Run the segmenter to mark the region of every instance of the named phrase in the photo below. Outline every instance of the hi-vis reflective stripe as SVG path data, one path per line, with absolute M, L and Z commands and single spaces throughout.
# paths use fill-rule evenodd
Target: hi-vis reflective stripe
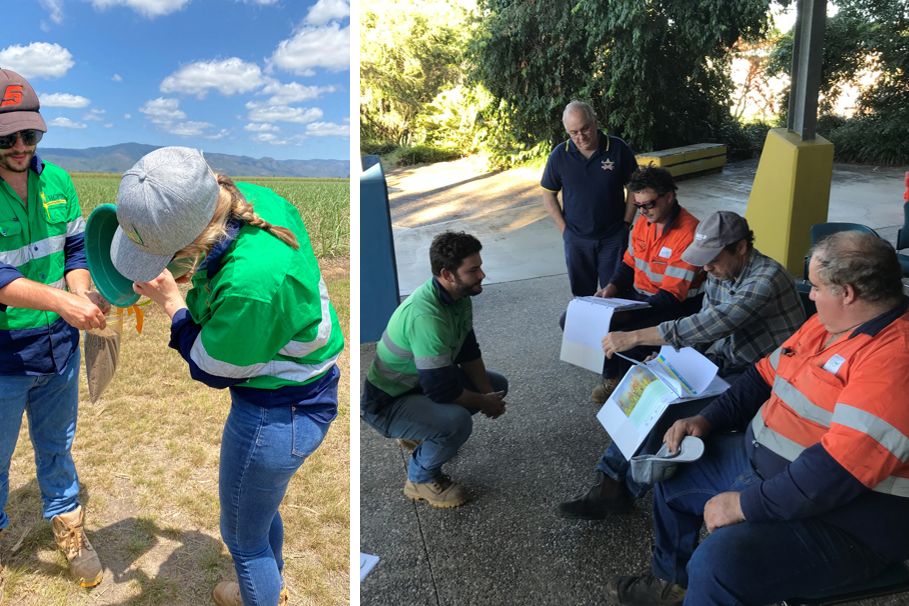
M 662 282 L 664 275 L 682 280 L 693 281 L 696 275 L 694 271 L 670 265 L 666 265 L 665 274 L 657 273 L 651 270 L 650 265 L 644 260 L 639 258 L 635 258 L 635 267 L 646 274 L 651 281 L 656 282 Z
M 41 258 L 63 250 L 66 238 L 65 234 L 46 238 L 14 250 L 0 252 L 0 263 L 6 264 L 17 267 L 23 265 L 31 260 Z
M 756 441 L 762 446 L 791 462 L 796 460 L 805 449 L 799 444 L 783 436 L 765 425 L 762 415 L 763 406 L 752 420 L 751 427 Z M 909 497 L 909 479 L 896 476 L 891 476 L 878 483 L 872 490 L 880 493 L 903 497 Z M 837 403 L 836 408 L 836 422 L 840 424 L 840 407 L 847 405 Z
M 693 281 L 695 277 L 695 272 L 687 269 L 670 265 L 666 266 L 665 275 L 679 279 L 690 281 Z
M 403 385 L 409 388 L 414 387 L 418 384 L 418 376 L 416 375 L 402 373 L 394 371 L 387 366 L 377 355 L 374 359 L 374 367 L 377 373 L 386 380 Z
M 48 286 L 62 290 L 66 289 L 66 283 L 64 278 L 62 278 L 54 282 L 47 284 L 47 286 Z
M 413 353 L 400 347 L 391 339 L 386 329 L 381 336 L 381 340 L 384 346 L 393 354 L 398 357 L 405 359 L 413 359 Z
M 78 217 L 78 218 L 72 221 L 68 222 L 66 235 L 71 236 L 79 234 L 85 231 L 86 222 L 82 217 Z
M 280 350 L 279 353 L 286 356 L 302 358 L 319 349 L 327 344 L 331 335 L 332 325 L 330 310 L 329 295 L 324 281 L 320 279 L 319 285 L 321 309 L 321 318 L 318 330 L 315 339 L 309 342 L 291 341 Z
M 201 333 L 197 337 L 191 349 L 190 357 L 200 369 L 209 374 L 217 376 L 239 379 L 250 379 L 256 377 L 273 377 L 302 383 L 323 373 L 334 365 L 338 357 L 337 355 L 318 364 L 301 364 L 291 361 L 283 361 L 273 360 L 268 362 L 242 366 L 232 364 L 218 360 L 209 355 L 201 341 Z
M 415 358 L 415 364 L 418 370 L 429 370 L 447 367 L 452 365 L 452 360 L 450 355 L 444 354 L 443 355 Z
M 813 403 L 809 398 L 799 391 L 790 383 L 780 376 L 778 374 L 774 380 L 773 391 L 775 394 L 801 417 L 829 428 L 831 420 L 833 416 L 829 411 Z
M 781 346 L 774 350 L 770 356 L 769 363 L 770 361 L 771 366 L 774 371 L 778 370 L 779 362 L 781 357 L 782 347 Z
M 869 436 L 890 452 L 898 459 L 902 461 L 909 459 L 909 438 L 898 429 L 886 421 L 868 412 L 843 403 L 837 403 L 834 410 L 833 421 L 839 424 L 856 430 Z

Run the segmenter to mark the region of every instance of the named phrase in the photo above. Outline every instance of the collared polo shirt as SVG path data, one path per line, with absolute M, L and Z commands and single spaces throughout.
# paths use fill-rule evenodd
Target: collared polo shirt
M 637 167 L 635 156 L 629 147 L 622 139 L 598 131 L 599 146 L 589 159 L 585 157 L 570 139 L 556 146 L 549 156 L 541 181 L 541 186 L 552 192 L 562 192 L 562 206 L 567 229 L 574 235 L 589 239 L 601 239 L 612 235 L 622 228 L 625 210 L 625 196 L 624 187 Z

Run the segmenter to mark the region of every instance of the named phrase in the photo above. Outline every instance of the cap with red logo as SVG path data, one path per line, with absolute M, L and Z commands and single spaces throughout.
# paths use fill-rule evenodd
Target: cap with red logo
M 0 69 L 0 136 L 2 136 L 29 129 L 36 129 L 47 133 L 46 124 L 39 112 L 40 104 L 37 96 L 31 85 L 18 73 L 5 69 Z

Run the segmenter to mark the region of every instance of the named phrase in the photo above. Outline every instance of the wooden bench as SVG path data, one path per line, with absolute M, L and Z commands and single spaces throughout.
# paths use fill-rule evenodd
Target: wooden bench
M 636 158 L 639 166 L 644 167 L 651 165 L 667 169 L 674 177 L 722 168 L 726 162 L 726 145 L 714 143 L 702 143 L 692 145 L 638 154 Z

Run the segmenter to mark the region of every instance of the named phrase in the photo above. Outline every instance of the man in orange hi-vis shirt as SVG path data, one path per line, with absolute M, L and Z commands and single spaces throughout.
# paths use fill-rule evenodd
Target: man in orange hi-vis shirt
M 673 452 L 685 435 L 708 436 L 706 456 L 680 469 L 673 478 L 656 486 L 654 502 L 654 544 L 651 574 L 617 578 L 607 585 L 608 604 L 769 604 L 797 595 L 807 595 L 873 577 L 892 562 L 909 559 L 909 300 L 903 294 L 900 268 L 893 248 L 882 239 L 858 232 L 838 232 L 813 248 L 808 272 L 817 313 L 775 351 L 746 372 L 728 391 L 696 416 L 675 422 L 663 439 Z M 711 534 L 699 545 L 700 531 L 704 524 Z

